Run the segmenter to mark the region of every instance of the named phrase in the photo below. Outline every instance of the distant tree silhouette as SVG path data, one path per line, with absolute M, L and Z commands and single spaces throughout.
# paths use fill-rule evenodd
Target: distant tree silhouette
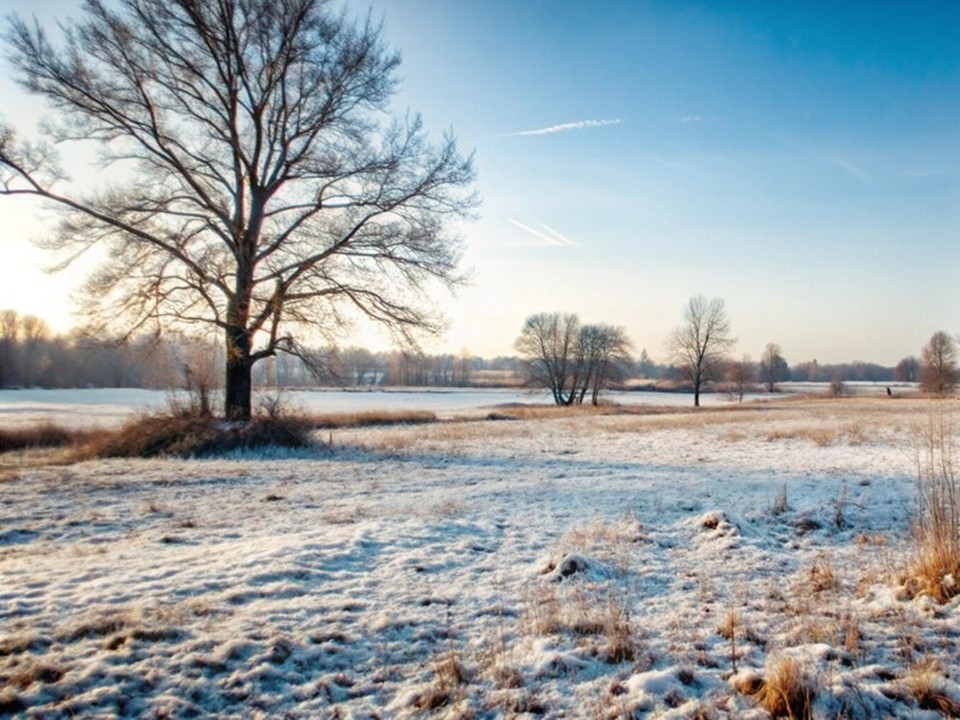
M 937 395 L 944 395 L 952 393 L 956 388 L 958 381 L 958 352 L 956 343 L 950 335 L 942 331 L 938 331 L 933 334 L 927 344 L 922 348 L 920 362 L 919 381 L 922 389 L 926 392 Z
M 774 343 L 768 343 L 765 347 L 759 365 L 759 374 L 761 382 L 766 386 L 768 392 L 775 392 L 776 384 L 790 379 L 790 371 L 789 366 L 783 357 L 780 346 Z
M 719 378 L 725 365 L 727 354 L 735 343 L 735 339 L 731 337 L 731 326 L 726 314 L 723 300 L 718 298 L 708 300 L 701 295 L 690 298 L 684 310 L 682 323 L 674 330 L 667 343 L 673 360 L 681 370 L 684 377 L 694 385 L 694 406 L 699 408 L 701 388 L 705 382 Z

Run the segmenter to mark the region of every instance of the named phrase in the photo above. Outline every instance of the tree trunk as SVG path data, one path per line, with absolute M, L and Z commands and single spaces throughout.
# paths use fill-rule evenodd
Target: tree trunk
M 225 415 L 228 420 L 239 421 L 248 421 L 252 414 L 252 364 L 250 360 L 250 338 L 244 330 L 230 327 L 226 332 L 226 365 L 225 388 Z
M 698 377 L 694 381 L 694 407 L 700 407 L 700 390 L 702 381 Z

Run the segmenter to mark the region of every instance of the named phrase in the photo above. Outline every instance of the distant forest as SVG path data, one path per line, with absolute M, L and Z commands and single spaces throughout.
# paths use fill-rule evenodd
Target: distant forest
M 219 386 L 222 361 L 220 345 L 181 336 L 143 337 L 123 341 L 119 338 L 89 338 L 76 331 L 62 336 L 53 334 L 42 319 L 10 310 L 0 311 L 0 388 L 83 388 L 124 387 L 163 389 Z M 518 357 L 481 358 L 466 351 L 456 354 L 429 354 L 406 351 L 373 352 L 361 347 L 324 347 L 314 350 L 309 362 L 283 353 L 255 366 L 254 379 L 258 387 L 357 387 L 368 386 L 451 387 L 517 387 L 526 381 L 525 363 Z M 788 365 L 778 381 L 831 382 L 835 381 L 916 382 L 920 363 L 914 358 L 905 358 L 895 368 L 859 361 L 837 364 L 820 364 L 814 360 Z M 678 383 L 682 375 L 680 368 L 652 361 L 644 349 L 639 358 L 620 369 L 623 387 Z

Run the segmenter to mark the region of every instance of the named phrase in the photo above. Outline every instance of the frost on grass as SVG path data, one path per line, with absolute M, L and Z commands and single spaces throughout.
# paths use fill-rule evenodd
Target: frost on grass
M 0 715 L 164 717 L 218 716 L 491 717 L 521 715 L 612 717 L 929 717 L 956 712 L 960 628 L 956 601 L 942 603 L 899 584 L 909 573 L 915 465 L 892 429 L 913 406 L 845 401 L 830 405 L 793 403 L 775 412 L 751 410 L 687 416 L 556 416 L 423 427 L 343 430 L 332 452 L 234 456 L 207 460 L 98 460 L 65 467 L 15 467 L 0 492 Z M 836 438 L 828 443 L 809 442 L 821 420 Z M 860 428 L 858 443 L 835 428 Z

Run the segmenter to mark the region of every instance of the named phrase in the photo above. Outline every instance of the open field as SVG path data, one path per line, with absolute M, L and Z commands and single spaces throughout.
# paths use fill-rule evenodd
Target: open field
M 924 400 L 862 398 L 849 400 L 795 400 L 699 411 L 617 414 L 526 410 L 514 418 L 321 431 L 326 448 L 204 460 L 104 460 L 57 466 L 57 452 L 0 455 L 0 716 L 255 717 L 766 717 L 773 714 L 822 717 L 937 717 L 960 708 L 960 619 L 957 600 L 941 605 L 905 592 L 921 426 L 932 408 Z

